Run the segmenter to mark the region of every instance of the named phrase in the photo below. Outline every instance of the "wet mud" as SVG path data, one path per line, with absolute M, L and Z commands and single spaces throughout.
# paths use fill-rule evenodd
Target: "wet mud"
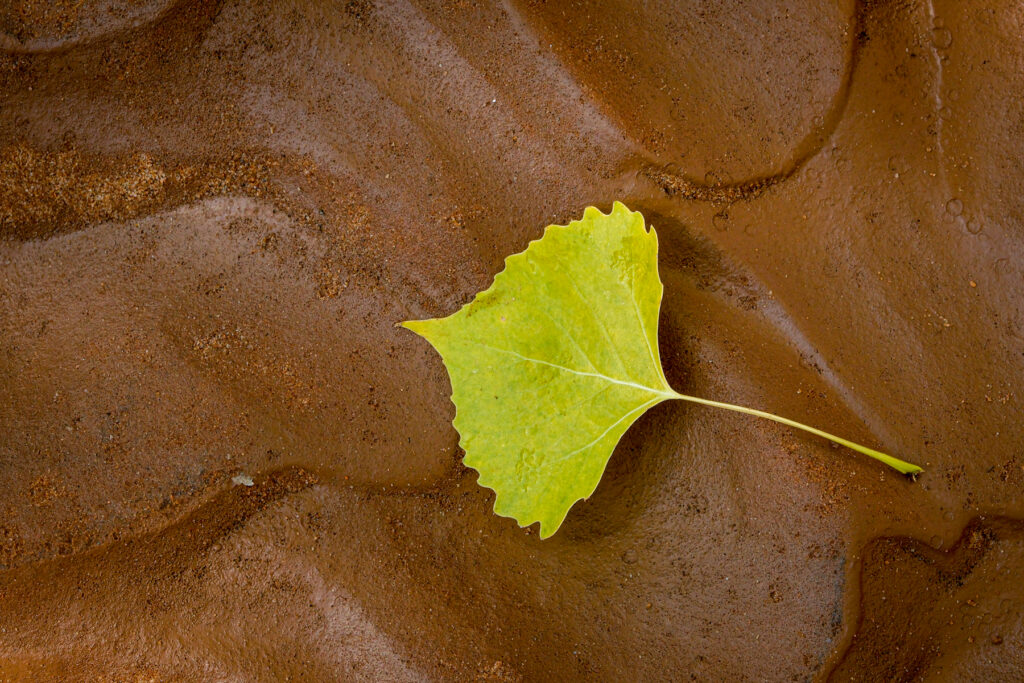
M 1012 2 L 547 2 L 86 0 L 82 2 L 6 0 L 0 17 L 0 680 L 901 680 L 1017 680 L 1024 676 L 1024 395 L 1024 16 Z M 659 334 L 666 374 L 676 390 L 760 408 L 819 426 L 924 466 L 915 483 L 873 461 L 773 423 L 671 401 L 647 413 L 623 438 L 598 489 L 548 541 L 491 513 L 492 497 L 460 462 L 446 372 L 430 346 L 394 323 L 456 311 L 541 230 L 620 199 L 659 230 L 664 298 Z

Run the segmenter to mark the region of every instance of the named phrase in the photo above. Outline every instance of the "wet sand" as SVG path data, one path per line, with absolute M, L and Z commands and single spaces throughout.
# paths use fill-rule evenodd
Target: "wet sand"
M 836 680 L 1018 680 L 1024 671 L 1024 232 L 1024 16 L 1013 3 L 963 2 L 539 2 L 87 0 L 83 2 L 6 0 L 0 13 L 0 680 Z M 643 213 L 659 232 L 665 294 L 659 333 L 666 374 L 676 390 L 765 409 L 838 433 L 926 467 L 916 484 L 873 461 L 773 423 L 671 401 L 650 411 L 626 434 L 593 498 L 577 505 L 551 540 L 491 513 L 492 496 L 460 462 L 446 373 L 434 351 L 395 322 L 451 313 L 489 283 L 505 257 L 592 204 L 607 210 L 616 199 Z

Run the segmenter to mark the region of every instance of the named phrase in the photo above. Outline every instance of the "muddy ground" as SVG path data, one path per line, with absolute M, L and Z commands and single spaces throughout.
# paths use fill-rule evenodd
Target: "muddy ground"
M 3 0 L 0 4 L 0 680 L 372 680 L 497 681 L 640 680 L 1021 680 L 1024 675 L 1024 14 L 1016 3 L 948 0 L 599 2 L 374 0 Z M 665 293 L 660 338 L 667 377 L 677 390 L 769 410 L 832 430 L 926 467 L 916 484 L 869 459 L 774 423 L 671 401 L 649 412 L 624 437 L 595 496 L 575 507 L 557 536 L 545 541 L 490 512 L 492 496 L 460 462 L 447 377 L 436 353 L 396 321 L 453 313 L 548 225 L 621 199 L 658 228 Z

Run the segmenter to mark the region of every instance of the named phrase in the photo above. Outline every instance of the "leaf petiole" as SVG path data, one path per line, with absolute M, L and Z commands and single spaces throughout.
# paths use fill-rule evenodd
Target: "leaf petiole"
M 924 470 L 920 467 L 904 461 L 882 452 L 861 445 L 810 426 L 767 412 L 727 403 L 710 400 L 678 393 L 673 391 L 671 397 L 691 402 L 738 412 L 763 418 L 803 430 L 844 446 L 880 461 L 902 473 L 914 478 Z

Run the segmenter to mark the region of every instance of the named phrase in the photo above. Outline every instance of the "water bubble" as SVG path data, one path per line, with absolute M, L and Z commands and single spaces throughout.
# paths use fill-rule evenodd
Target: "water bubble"
M 941 536 L 937 535 L 932 535 L 928 543 L 937 549 L 942 549 L 942 540 Z
M 728 212 L 720 212 L 715 214 L 712 219 L 712 224 L 717 230 L 724 231 L 728 229 Z
M 939 109 L 938 115 L 939 113 L 940 118 L 949 120 L 952 116 L 952 109 L 948 106 L 944 106 Z
M 969 233 L 976 235 L 982 233 L 984 226 L 982 221 L 978 216 L 973 216 L 966 222 L 966 228 Z
M 721 185 L 722 183 L 721 177 L 714 171 L 708 171 L 705 175 L 705 184 L 711 186 Z
M 963 202 L 959 199 L 954 197 L 947 201 L 945 208 L 946 212 L 952 216 L 959 216 L 963 210 Z
M 950 522 L 954 521 L 955 517 L 955 513 L 951 510 L 950 510 L 944 513 L 944 520 L 948 522 Z
M 940 26 L 932 29 L 931 39 L 934 47 L 938 49 L 946 49 L 950 47 L 953 41 L 952 33 L 948 28 Z

